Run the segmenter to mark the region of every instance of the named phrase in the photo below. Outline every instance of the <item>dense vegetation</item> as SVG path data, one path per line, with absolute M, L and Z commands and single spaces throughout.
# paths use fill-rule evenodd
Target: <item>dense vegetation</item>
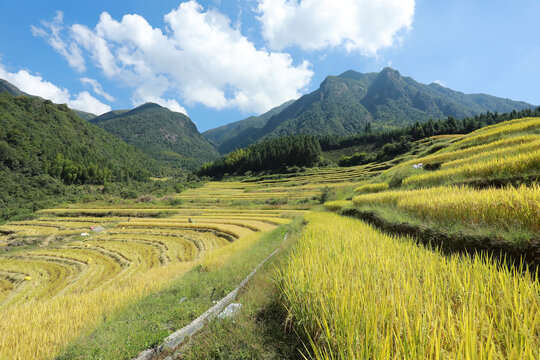
M 250 146 L 244 149 L 238 149 L 212 163 L 205 164 L 199 171 L 199 175 L 205 176 L 218 177 L 226 175 L 242 175 L 248 172 L 257 172 L 265 170 L 283 170 L 289 167 L 309 167 L 314 165 L 319 162 L 321 154 L 321 149 L 318 141 L 314 136 L 304 135 L 297 135 L 264 141 Z
M 175 169 L 194 169 L 206 162 L 216 159 L 219 154 L 198 131 L 194 123 L 184 114 L 173 112 L 156 104 L 148 103 L 129 111 L 115 111 L 104 114 L 91 120 L 95 124 L 113 134 L 157 160 Z
M 230 146 L 229 140 L 236 138 L 239 134 L 244 132 L 249 129 L 249 131 L 263 127 L 271 117 L 277 114 L 295 101 L 291 100 L 279 106 L 274 108 L 259 116 L 251 116 L 247 118 L 212 129 L 203 132 L 202 135 L 211 143 L 223 154 L 229 152 L 227 150 Z
M 0 94 L 0 176 L 3 182 L 0 191 L 0 220 L 42 207 L 50 204 L 52 197 L 57 199 L 86 191 L 82 189 L 68 189 L 67 185 L 97 185 L 109 182 L 123 182 L 147 180 L 151 174 L 155 176 L 163 172 L 163 167 L 154 160 L 105 131 L 81 119 L 64 105 L 56 105 L 49 101 L 33 97 L 14 97 L 5 92 Z
M 386 68 L 379 73 L 362 74 L 354 71 L 348 71 L 338 76 L 329 76 L 321 84 L 319 89 L 302 97 L 278 113 L 268 119 L 264 127 L 255 127 L 245 128 L 233 137 L 227 134 L 227 139 L 212 139 L 219 144 L 220 153 L 226 153 L 237 148 L 242 148 L 261 140 L 296 134 L 310 134 L 318 136 L 346 136 L 352 133 L 363 132 L 368 126 L 377 131 L 393 129 L 410 125 L 416 122 L 422 123 L 434 119 L 450 117 L 457 118 L 470 117 L 483 112 L 507 112 L 531 108 L 530 104 L 479 94 L 468 95 L 434 84 L 427 85 L 421 84 L 408 77 L 403 77 L 394 69 Z

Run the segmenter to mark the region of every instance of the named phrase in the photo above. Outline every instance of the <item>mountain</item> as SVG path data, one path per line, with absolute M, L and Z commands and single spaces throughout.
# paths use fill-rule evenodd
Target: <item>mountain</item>
M 76 114 L 82 119 L 88 121 L 89 121 L 97 117 L 97 115 L 79 110 L 72 109 L 72 111 Z
M 220 151 L 220 146 L 247 129 L 259 129 L 263 127 L 271 117 L 277 114 L 295 101 L 291 100 L 279 106 L 278 106 L 259 116 L 251 116 L 245 119 L 228 124 L 203 132 L 202 134 L 208 141 L 216 146 Z
M 147 179 L 150 175 L 159 176 L 172 172 L 154 159 L 106 131 L 82 119 L 65 105 L 54 104 L 49 100 L 44 100 L 37 97 L 21 96 L 14 97 L 8 92 L 1 92 L 0 97 L 0 178 L 2 182 L 0 189 L 0 222 L 15 215 L 52 205 L 51 201 L 65 197 L 69 191 L 75 191 L 81 196 L 85 190 L 69 190 L 67 185 L 76 184 L 102 184 L 110 182 L 125 182 L 130 179 L 137 180 Z
M 15 86 L 7 81 L 3 79 L 0 79 L 0 93 L 7 92 L 13 96 L 27 96 L 29 95 L 25 93 L 20 90 Z
M 134 109 L 108 112 L 89 121 L 116 136 L 131 144 L 150 156 L 175 168 L 181 168 L 194 169 L 206 162 L 213 160 L 219 155 L 216 149 L 200 134 L 195 125 L 188 117 L 183 114 L 171 111 L 154 103 L 147 103 Z
M 0 79 L 0 93 L 5 92 L 7 92 L 13 96 L 33 96 L 23 92 L 14 85 L 3 79 Z M 96 117 L 97 115 L 82 111 L 73 109 L 71 110 L 74 112 L 80 117 L 84 120 L 88 121 Z
M 164 169 L 158 162 L 104 130 L 83 120 L 64 104 L 54 104 L 49 100 L 43 100 L 37 97 L 18 96 L 14 97 L 4 92 L 0 94 L 0 164 L 11 171 L 17 172 L 21 171 L 39 174 L 46 173 L 55 165 L 58 155 L 75 167 L 87 167 L 94 163 L 96 168 L 120 178 L 130 173 L 134 174 L 143 171 L 158 175 Z
M 391 129 L 429 120 L 449 117 L 462 118 L 489 111 L 494 112 L 508 112 L 535 107 L 530 104 L 483 94 L 466 94 L 446 88 L 434 83 L 427 85 L 419 83 L 409 77 L 403 77 L 397 70 L 386 68 L 378 73 L 360 73 L 350 70 L 338 76 L 328 76 L 314 92 L 303 96 L 268 119 L 263 127 L 245 128 L 236 135 L 225 139 L 220 137 L 213 138 L 214 143 L 219 144 L 220 153 L 226 153 L 237 148 L 244 147 L 258 141 L 293 134 L 302 134 L 344 136 L 362 132 L 368 123 L 376 130 Z

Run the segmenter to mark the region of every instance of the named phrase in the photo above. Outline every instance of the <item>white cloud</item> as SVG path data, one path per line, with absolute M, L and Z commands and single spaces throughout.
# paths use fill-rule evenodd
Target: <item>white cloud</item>
M 97 80 L 85 77 L 84 77 L 80 79 L 81 82 L 86 85 L 90 85 L 95 93 L 101 96 L 110 102 L 114 102 L 115 100 L 113 96 L 104 91 L 101 85 Z
M 50 82 L 46 81 L 39 75 L 34 75 L 26 70 L 20 70 L 15 73 L 7 71 L 0 63 L 0 77 L 12 83 L 22 91 L 26 93 L 48 99 L 56 103 L 66 104 L 71 108 L 92 113 L 99 115 L 111 110 L 110 106 L 101 102 L 85 91 L 75 95 L 71 95 L 67 89 L 58 87 Z
M 94 30 L 79 24 L 70 27 L 70 40 L 90 54 L 94 62 L 108 78 L 133 89 L 131 101 L 135 104 L 151 101 L 185 112 L 176 99 L 180 99 L 188 105 L 202 104 L 215 109 L 236 108 L 246 112 L 262 112 L 293 98 L 297 98 L 310 81 L 313 74 L 307 61 L 295 66 L 289 54 L 258 49 L 241 33 L 239 28 L 231 25 L 230 19 L 216 10 L 205 10 L 195 0 L 182 3 L 164 17 L 166 25 L 164 30 L 152 27 L 141 15 L 125 15 L 120 21 L 113 19 L 107 12 L 103 12 Z
M 111 107 L 108 105 L 102 103 L 91 95 L 86 91 L 84 91 L 76 95 L 74 99 L 70 99 L 67 103 L 69 107 L 80 110 L 100 115 L 106 112 L 111 111 Z
M 91 54 L 92 58 L 102 70 L 106 76 L 113 77 L 119 74 L 120 70 L 117 65 L 115 57 L 110 50 L 106 40 L 83 25 L 75 24 L 70 29 L 73 40 Z
M 441 86 L 446 87 L 445 81 L 444 83 L 442 80 L 436 80 L 432 82 Z
M 85 62 L 80 49 L 76 44 L 72 42 L 69 44 L 62 40 L 61 33 L 64 29 L 63 22 L 63 12 L 58 11 L 52 22 L 48 22 L 42 21 L 43 28 L 32 26 L 30 27 L 34 36 L 38 36 L 43 38 L 59 53 L 66 58 L 70 66 L 83 73 L 86 69 Z M 46 28 L 50 33 L 45 30 Z
M 378 50 L 400 42 L 399 36 L 401 31 L 407 31 L 411 28 L 414 14 L 415 0 L 299 0 L 258 0 L 258 18 L 263 27 L 263 36 L 268 42 L 271 48 L 279 50 L 295 45 L 306 50 L 318 50 L 330 47 L 344 46 L 347 51 L 359 51 L 362 55 L 375 56 Z

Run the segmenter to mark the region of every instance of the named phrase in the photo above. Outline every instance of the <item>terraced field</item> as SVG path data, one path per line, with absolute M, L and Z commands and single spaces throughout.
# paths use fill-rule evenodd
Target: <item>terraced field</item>
M 234 181 L 208 182 L 203 187 L 187 190 L 171 198 L 142 203 L 125 201 L 121 206 L 103 203 L 77 204 L 40 211 L 36 219 L 6 223 L 0 229 L 0 359 L 44 359 L 52 357 L 74 338 L 88 334 L 110 316 L 144 296 L 155 293 L 199 264 L 201 269 L 219 268 L 232 252 L 237 255 L 259 240 L 261 235 L 299 216 L 306 216 L 307 224 L 289 264 L 280 272 L 281 288 L 292 319 L 312 338 L 311 349 L 315 358 L 363 358 L 386 357 L 439 358 L 538 358 L 539 318 L 538 277 L 526 271 L 507 269 L 484 257 L 450 256 L 418 246 L 408 237 L 388 236 L 359 221 L 310 211 L 321 200 L 326 186 L 342 192 L 325 206 L 334 212 L 346 207 L 378 206 L 404 212 L 430 224 L 437 221 L 459 230 L 484 226 L 522 236 L 504 240 L 503 247 L 535 246 L 540 222 L 540 190 L 530 179 L 540 173 L 540 118 L 515 120 L 482 129 L 465 136 L 443 136 L 446 148 L 428 155 L 433 139 L 419 141 L 417 158 L 344 168 L 313 169 L 295 174 L 267 175 Z M 515 179 L 527 182 L 513 187 Z M 411 166 L 423 162 L 423 169 Z M 504 186 L 488 187 L 500 181 Z
M 540 118 L 525 118 L 505 122 L 495 125 L 482 128 L 460 139 L 447 148 L 428 156 L 419 158 L 405 162 L 387 172 L 391 174 L 410 167 L 416 163 L 422 163 L 424 168 L 419 168 L 403 179 L 403 185 L 410 187 L 425 187 L 451 183 L 465 183 L 475 181 L 487 182 L 491 179 L 499 179 L 520 180 L 537 177 L 540 173 Z
M 432 154 L 411 159 L 385 171 L 371 181 L 356 188 L 348 200 L 336 200 L 325 203 L 326 209 L 360 217 L 397 236 L 388 236 L 359 220 L 318 214 L 308 215 L 309 224 L 291 261 L 282 274 L 282 289 L 287 299 L 290 316 L 304 327 L 311 340 L 314 357 L 318 359 L 353 358 L 538 359 L 540 339 L 540 296 L 537 268 L 540 263 L 538 236 L 540 232 L 540 189 L 537 182 L 540 171 L 540 118 L 523 118 L 486 127 L 456 139 L 448 146 Z M 448 251 L 444 253 L 432 247 L 434 241 Z M 415 239 L 399 235 L 403 232 L 414 234 Z M 424 242 L 428 247 L 419 246 L 416 242 Z
M 310 336 L 309 346 L 315 359 L 537 359 L 540 355 L 540 287 L 537 276 L 527 272 L 523 273 L 500 266 L 483 257 L 446 256 L 418 245 L 410 238 L 389 236 L 360 221 L 331 214 L 313 213 L 305 217 L 308 223 L 287 265 L 282 269 L 280 285 L 291 319 Z
M 212 252 L 246 238 L 255 239 L 262 234 L 290 221 L 292 217 L 306 212 L 301 210 L 268 210 L 215 207 L 211 208 L 169 207 L 123 208 L 107 207 L 76 207 L 41 211 L 37 219 L 13 222 L 0 226 L 0 250 L 4 249 L 0 255 L 0 321 L 0 359 L 47 359 L 75 337 L 99 324 L 103 319 L 134 300 L 161 288 L 199 263 L 204 263 Z M 198 190 L 194 192 L 196 197 L 213 198 L 212 185 Z M 224 193 L 234 194 L 237 189 L 232 188 Z

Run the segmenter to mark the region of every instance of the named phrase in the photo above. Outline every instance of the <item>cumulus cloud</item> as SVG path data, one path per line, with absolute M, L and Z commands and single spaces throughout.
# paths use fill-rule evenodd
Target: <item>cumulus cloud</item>
M 263 28 L 263 37 L 268 41 L 270 48 L 280 50 L 295 45 L 305 50 L 318 50 L 330 47 L 342 46 L 348 51 L 358 51 L 363 55 L 374 56 L 379 49 L 391 46 L 398 42 L 400 33 L 410 29 L 413 21 L 415 0 L 266 0 L 258 0 L 258 18 Z
M 0 77 L 12 83 L 22 91 L 26 93 L 48 99 L 56 103 L 65 103 L 71 108 L 92 113 L 99 115 L 111 110 L 110 106 L 101 102 L 86 91 L 73 95 L 65 88 L 61 88 L 45 80 L 39 75 L 34 75 L 26 70 L 20 70 L 15 73 L 7 71 L 0 63 Z
M 232 26 L 229 18 L 215 10 L 205 10 L 197 1 L 191 0 L 183 3 L 164 16 L 166 27 L 162 29 L 153 27 L 140 15 L 124 15 L 121 20 L 115 20 L 106 12 L 101 14 L 98 24 L 92 29 L 80 24 L 71 25 L 69 39 L 64 43 L 73 43 L 85 51 L 108 78 L 132 89 L 132 101 L 134 105 L 149 101 L 156 102 L 177 111 L 185 112 L 176 99 L 180 99 L 188 105 L 200 104 L 215 109 L 236 108 L 246 112 L 262 112 L 291 99 L 299 97 L 302 91 L 309 83 L 313 74 L 307 61 L 295 65 L 289 54 L 259 49 L 244 36 L 238 27 Z
M 31 29 L 34 36 L 38 36 L 43 38 L 59 53 L 66 58 L 70 66 L 83 73 L 86 69 L 84 57 L 82 55 L 81 50 L 76 44 L 72 42 L 68 44 L 62 39 L 61 34 L 64 29 L 63 20 L 63 12 L 58 11 L 52 22 L 48 22 L 42 21 L 42 28 L 31 26 Z
M 97 80 L 85 77 L 84 77 L 79 80 L 83 83 L 83 84 L 91 86 L 94 92 L 95 93 L 101 96 L 110 102 L 114 102 L 115 100 L 113 96 L 104 91 L 101 85 Z
M 446 87 L 445 81 L 444 83 L 442 80 L 436 80 L 432 82 L 441 86 Z

